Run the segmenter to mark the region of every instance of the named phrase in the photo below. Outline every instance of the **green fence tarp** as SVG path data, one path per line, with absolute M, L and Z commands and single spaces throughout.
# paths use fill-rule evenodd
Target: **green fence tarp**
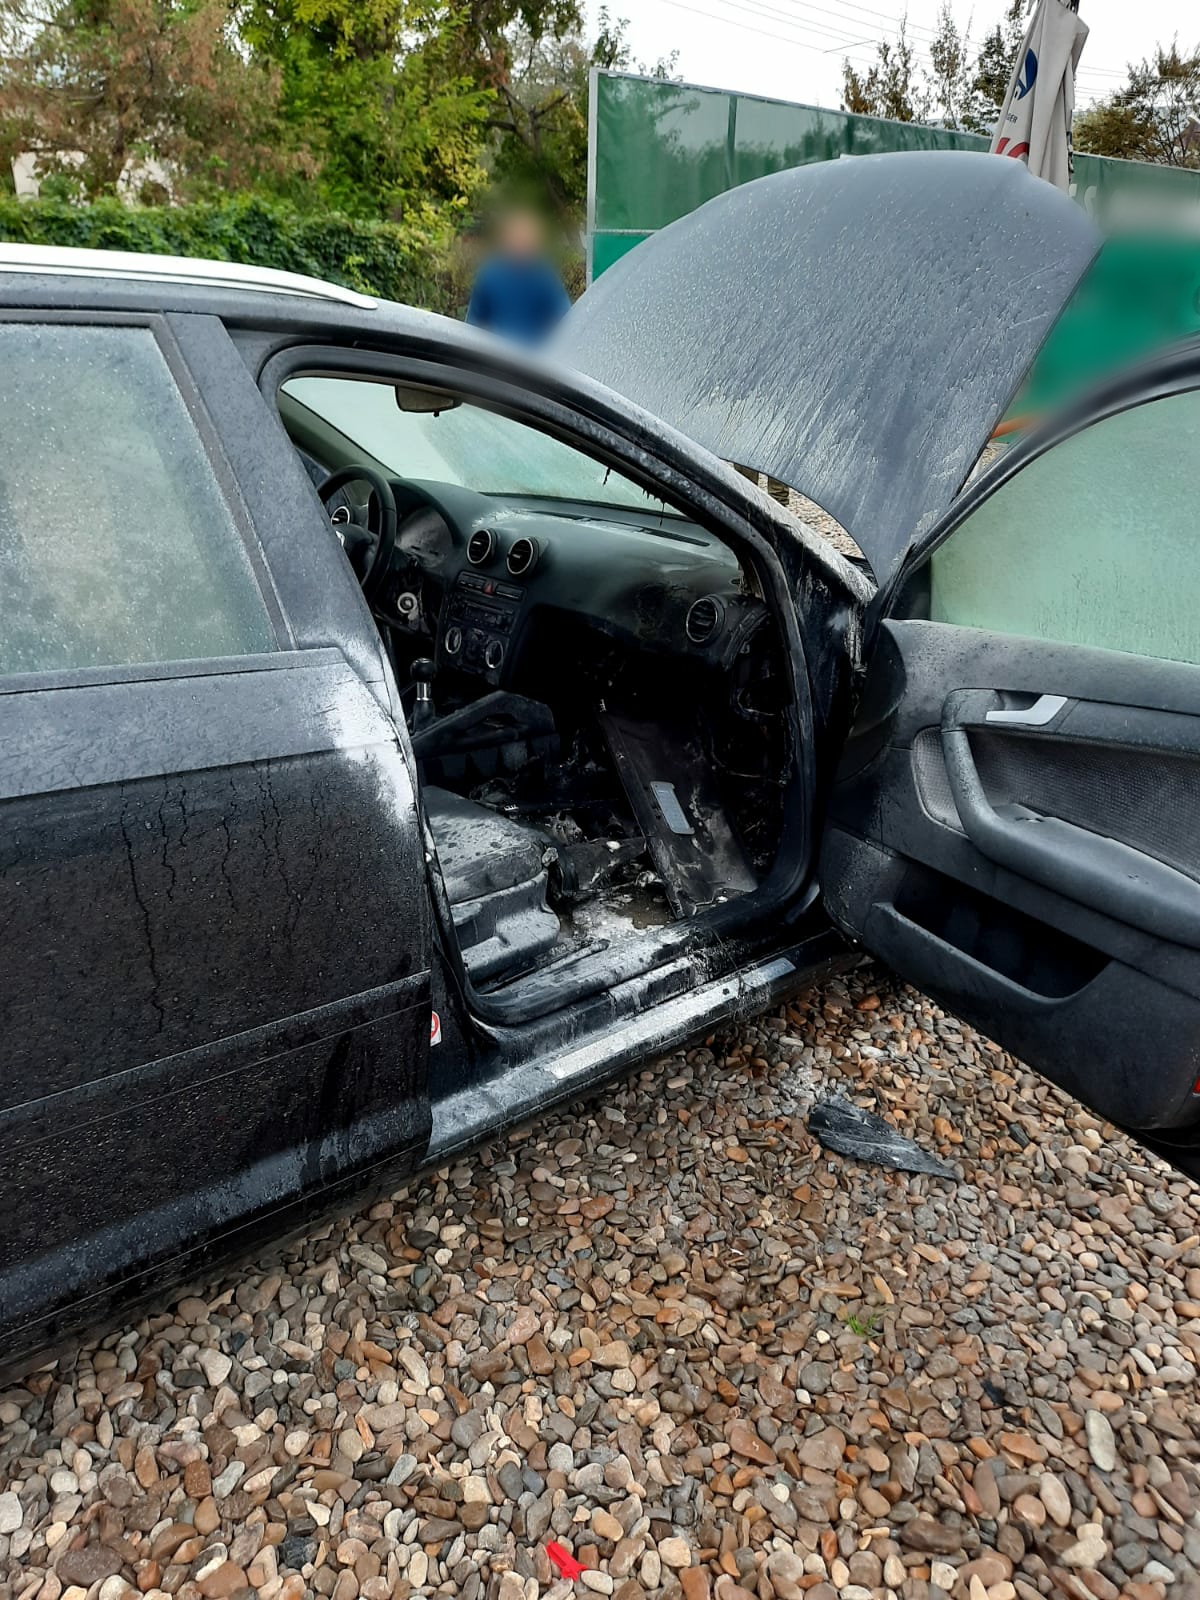
M 1108 240 L 1040 352 L 1024 389 L 1013 407 L 1014 416 L 1036 415 L 1166 344 L 1200 333 L 1200 247 L 1193 240 L 1174 237 L 1139 238 L 1121 235 Z
M 983 137 L 648 78 L 597 71 L 592 77 L 588 225 L 589 271 L 596 277 L 643 239 L 723 191 L 776 170 L 840 157 L 923 149 L 987 150 Z M 1111 237 L 1042 352 L 1017 409 L 1035 410 L 1058 402 L 1080 386 L 1172 339 L 1200 331 L 1200 172 L 1077 155 L 1073 196 Z M 1152 232 L 1170 217 L 1170 235 Z
M 972 135 L 887 121 L 658 80 L 597 71 L 592 84 L 594 109 L 593 198 L 590 225 L 593 235 L 653 232 L 727 189 L 780 169 L 839 157 L 902 150 L 987 148 L 987 141 Z

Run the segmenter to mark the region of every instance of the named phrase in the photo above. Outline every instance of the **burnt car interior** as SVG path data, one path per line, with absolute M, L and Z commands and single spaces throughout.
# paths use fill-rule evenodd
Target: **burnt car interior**
M 402 693 L 426 816 L 463 965 L 476 992 L 493 994 L 574 971 L 640 931 L 666 928 L 750 894 L 768 874 L 779 846 L 790 766 L 789 679 L 776 626 L 751 574 L 717 537 L 572 445 L 516 419 L 428 388 L 315 371 L 290 376 L 277 392 L 281 418 L 325 507 L 368 601 Z

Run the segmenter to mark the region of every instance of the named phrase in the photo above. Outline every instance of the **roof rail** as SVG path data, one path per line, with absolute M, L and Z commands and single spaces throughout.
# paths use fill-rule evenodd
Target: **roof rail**
M 207 259 L 117 251 L 0 242 L 0 272 L 76 276 L 242 290 L 328 300 L 363 309 L 375 309 L 380 303 L 374 298 L 336 284 L 300 274 L 244 264 Z

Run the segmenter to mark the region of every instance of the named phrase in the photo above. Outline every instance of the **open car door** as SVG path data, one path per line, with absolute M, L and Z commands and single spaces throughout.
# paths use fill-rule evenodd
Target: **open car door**
M 825 902 L 841 927 L 910 979 L 1109 1117 L 1141 1130 L 1180 1128 L 1200 1116 L 1200 573 L 1195 533 L 1200 490 L 1200 353 L 1185 353 L 1099 399 L 1049 438 L 1029 441 L 965 495 L 962 487 L 1050 329 L 1101 245 L 1082 209 L 1014 162 L 964 153 L 866 157 L 781 172 L 722 195 L 639 246 L 600 278 L 566 320 L 558 347 L 567 358 L 730 460 L 768 473 L 808 496 L 853 535 L 877 584 L 864 696 L 836 780 L 816 798 L 826 820 L 819 874 Z
M 859 714 L 830 804 L 820 866 L 825 900 L 837 923 L 904 976 L 1109 1118 L 1138 1130 L 1180 1129 L 1200 1118 L 1200 564 L 1196 538 L 1200 485 L 1200 351 L 1184 347 L 1135 379 L 1117 383 L 1057 425 L 1052 436 L 1030 439 L 967 494 L 909 562 L 877 632 Z

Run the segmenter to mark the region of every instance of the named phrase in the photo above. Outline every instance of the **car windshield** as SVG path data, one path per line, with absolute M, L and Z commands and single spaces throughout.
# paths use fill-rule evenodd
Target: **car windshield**
M 283 391 L 315 413 L 400 478 L 468 487 L 483 493 L 553 498 L 670 514 L 670 508 L 621 475 L 566 444 L 514 420 L 467 404 L 437 413 L 401 411 L 390 383 L 316 376 L 289 379 Z

